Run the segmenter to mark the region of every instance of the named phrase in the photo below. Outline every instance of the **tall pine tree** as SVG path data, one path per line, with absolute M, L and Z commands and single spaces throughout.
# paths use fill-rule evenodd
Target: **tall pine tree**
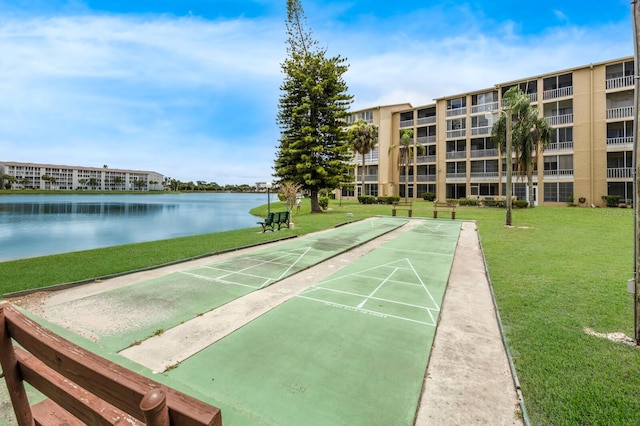
M 281 65 L 285 77 L 281 87 L 277 120 L 281 130 L 281 135 L 275 161 L 275 175 L 281 182 L 289 181 L 299 185 L 310 192 L 312 212 L 322 212 L 318 199 L 319 190 L 337 188 L 347 180 L 352 156 L 349 147 L 347 136 L 343 128 L 352 96 L 347 93 L 348 88 L 342 77 L 347 70 L 346 59 L 339 56 L 326 58 L 326 49 L 319 48 L 310 31 L 306 29 L 306 18 L 299 0 L 287 0 L 287 58 Z

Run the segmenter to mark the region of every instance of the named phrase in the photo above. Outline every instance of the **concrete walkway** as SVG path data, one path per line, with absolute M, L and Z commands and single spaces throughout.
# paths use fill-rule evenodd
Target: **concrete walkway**
M 416 425 L 522 425 L 520 405 L 497 319 L 475 223 L 466 221 L 462 227 L 435 337 L 423 390 L 423 397 L 417 414 Z

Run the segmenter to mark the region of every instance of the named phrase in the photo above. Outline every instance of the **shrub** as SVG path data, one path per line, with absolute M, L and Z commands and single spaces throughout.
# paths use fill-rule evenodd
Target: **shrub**
M 502 200 L 488 200 L 488 199 L 483 201 L 484 206 L 489 207 L 493 207 L 504 208 L 505 206 L 505 202 Z
M 399 202 L 401 198 L 398 196 L 381 196 L 377 197 L 377 203 L 380 204 L 387 204 L 391 205 L 395 202 Z
M 358 196 L 358 202 L 361 204 L 374 204 L 376 201 L 376 197 L 370 195 L 366 195 L 362 196 Z
M 603 201 L 607 207 L 618 207 L 620 196 L 618 195 L 603 195 L 601 197 Z
M 318 202 L 320 206 L 323 210 L 327 210 L 329 202 L 329 197 L 319 197 L 318 200 Z
M 528 206 L 528 202 L 525 200 L 516 200 L 513 202 L 513 206 L 517 208 L 527 208 Z
M 331 199 L 335 199 L 335 194 L 333 191 L 326 189 L 322 189 L 321 191 L 320 189 L 319 196 L 322 197 L 326 197 Z
M 457 201 L 460 206 L 477 206 L 479 205 L 479 201 L 474 199 L 461 199 Z
M 426 193 L 422 193 L 421 196 L 425 201 L 434 201 L 436 196 L 435 193 L 431 192 L 424 192 Z

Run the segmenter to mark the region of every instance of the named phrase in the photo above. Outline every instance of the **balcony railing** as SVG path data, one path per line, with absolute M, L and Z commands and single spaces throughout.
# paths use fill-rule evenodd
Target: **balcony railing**
M 564 151 L 573 150 L 573 141 L 566 141 L 564 142 L 550 143 L 546 149 L 545 151 Z
M 365 182 L 377 182 L 378 180 L 378 175 L 376 174 L 365 174 L 364 177 Z M 357 182 L 362 182 L 362 174 L 358 175 Z
M 377 164 L 379 161 L 379 152 L 377 149 L 365 155 L 365 164 Z M 360 154 L 356 154 L 356 162 L 360 167 L 362 164 L 362 155 Z
M 492 102 L 490 103 L 481 104 L 477 105 L 473 105 L 471 108 L 471 113 L 474 114 L 488 112 L 496 111 L 498 108 L 498 102 Z
M 463 129 L 459 130 L 448 130 L 446 133 L 446 137 L 449 138 L 457 138 L 466 137 L 466 129 Z
M 554 170 L 544 170 L 544 176 L 548 176 L 550 177 L 554 176 L 559 177 L 569 177 L 573 175 L 574 171 L 573 169 L 556 169 Z
M 402 128 L 412 127 L 414 122 L 414 120 L 412 119 L 410 120 L 401 120 L 400 123 L 399 127 Z
M 416 175 L 416 181 L 419 182 L 435 182 L 436 180 L 436 175 L 430 174 L 432 175 L 423 175 L 420 174 Z
M 607 168 L 607 178 L 618 179 L 624 179 L 633 178 L 633 168 L 629 167 L 624 167 L 626 168 Z
M 474 180 L 497 180 L 499 174 L 496 170 L 496 172 L 471 172 L 471 179 Z
M 558 89 L 545 90 L 543 93 L 543 100 L 547 100 L 552 99 L 563 97 L 572 96 L 573 92 L 573 87 L 571 86 L 566 86 L 568 87 L 556 88 Z
M 608 147 L 609 146 L 614 146 L 618 147 L 627 146 L 632 146 L 634 142 L 634 138 L 629 136 L 625 137 L 619 137 L 607 138 L 606 142 Z
M 573 114 L 565 114 L 563 115 L 547 116 L 545 118 L 549 124 L 549 125 L 554 126 L 569 124 L 573 123 Z
M 436 116 L 430 116 L 428 117 L 422 117 L 417 119 L 417 125 L 423 125 L 436 123 Z
M 427 155 L 423 156 L 417 156 L 416 161 L 416 162 L 420 164 L 425 163 L 435 162 L 436 160 L 436 156 L 434 155 Z
M 463 108 L 458 108 L 447 110 L 446 115 L 446 117 L 453 117 L 457 116 L 466 115 L 467 111 L 467 108 L 465 107 L 461 107 Z
M 436 142 L 436 137 L 435 135 L 431 135 L 429 136 L 421 136 L 417 137 L 417 142 L 420 143 L 424 144 L 427 143 L 432 143 Z
M 471 130 L 471 134 L 472 136 L 483 135 L 490 135 L 492 127 L 490 126 L 483 126 L 481 127 L 472 127 Z
M 414 180 L 414 175 L 409 175 L 407 181 L 407 177 L 404 173 L 399 176 L 399 182 L 404 183 L 408 181 L 410 183 L 412 183 Z
M 633 118 L 634 114 L 634 106 L 624 106 L 626 107 L 610 108 L 606 110 L 606 118 L 609 119 Z
M 498 151 L 497 149 L 493 149 L 475 150 L 472 149 L 470 152 L 470 156 L 473 158 L 484 157 L 493 157 L 498 156 Z
M 538 98 L 538 94 L 537 92 L 535 93 L 530 93 L 529 95 L 531 103 L 532 102 L 537 102 Z
M 466 151 L 451 151 L 446 153 L 446 159 L 457 159 L 466 158 Z
M 606 81 L 606 89 L 609 90 L 623 88 L 627 88 L 635 85 L 634 76 L 622 76 L 624 77 L 619 77 L 608 79 Z
M 452 180 L 459 181 L 465 181 L 466 179 L 466 173 L 447 173 L 446 175 L 446 179 L 452 181 Z

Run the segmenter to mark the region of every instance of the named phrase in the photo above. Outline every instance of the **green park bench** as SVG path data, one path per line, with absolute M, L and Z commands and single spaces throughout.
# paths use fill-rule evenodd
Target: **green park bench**
M 276 226 L 279 231 L 283 226 L 290 227 L 290 211 L 283 211 L 281 212 L 273 212 L 268 214 L 264 221 L 261 222 L 257 222 L 257 224 L 261 225 L 263 233 L 269 230 L 274 231 Z
M 280 230 L 282 226 L 286 226 L 288 228 L 291 226 L 289 225 L 290 219 L 290 212 L 288 211 L 284 211 L 276 213 L 278 217 L 274 220 L 277 224 L 278 226 L 278 230 Z
M 274 232 L 274 220 L 276 213 L 268 213 L 268 214 L 264 221 L 256 223 L 262 226 L 263 233 L 267 231 L 269 229 Z

